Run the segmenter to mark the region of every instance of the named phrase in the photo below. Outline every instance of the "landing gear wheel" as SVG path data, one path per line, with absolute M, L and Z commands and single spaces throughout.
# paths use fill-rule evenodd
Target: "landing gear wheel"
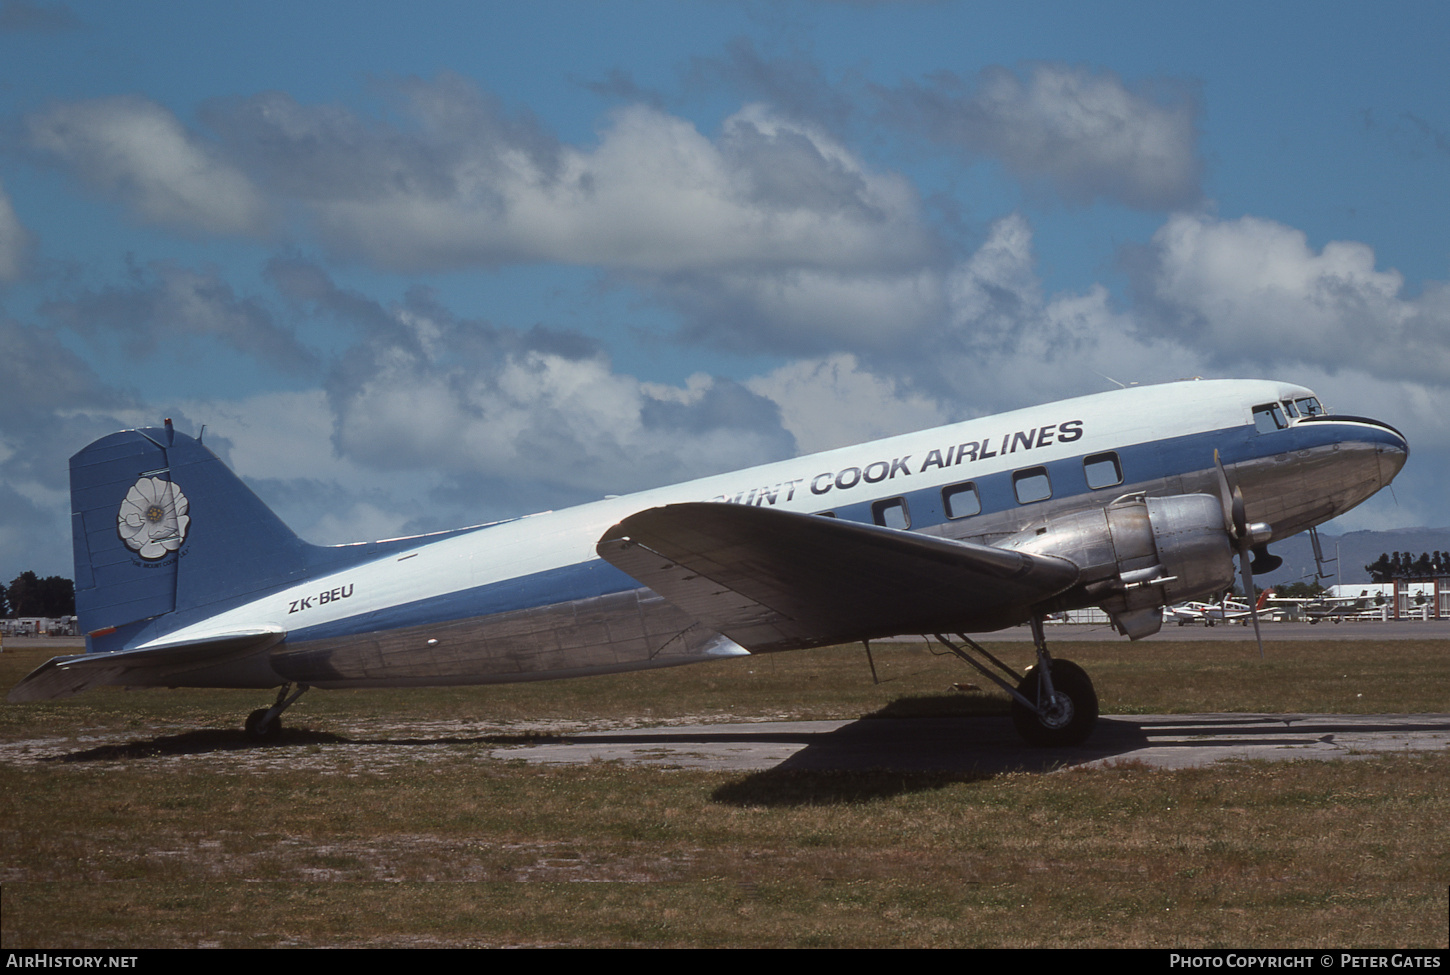
M 1012 718 L 1017 731 L 1030 744 L 1046 747 L 1069 746 L 1079 744 L 1089 736 L 1098 718 L 1098 702 L 1091 680 L 1082 668 L 1067 660 L 1053 660 L 1051 674 L 1056 700 L 1048 705 L 1042 715 L 1013 699 Z M 1027 700 L 1038 701 L 1039 675 L 1035 667 L 1028 670 L 1017 689 Z
M 281 730 L 281 724 L 280 715 L 272 719 L 264 730 L 260 725 L 270 709 L 266 708 L 261 708 L 249 713 L 245 723 L 245 732 L 248 738 L 260 742 L 273 741 L 279 737 Z

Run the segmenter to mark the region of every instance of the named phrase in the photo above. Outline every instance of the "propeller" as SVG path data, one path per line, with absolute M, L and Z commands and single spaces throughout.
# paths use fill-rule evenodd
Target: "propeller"
M 1253 543 L 1253 530 L 1247 522 L 1245 504 L 1241 490 L 1236 486 L 1231 486 L 1217 449 L 1215 449 L 1215 463 L 1218 475 L 1220 498 L 1223 509 L 1225 529 L 1238 552 L 1241 575 L 1261 658 L 1265 657 L 1258 615 L 1251 563 Z

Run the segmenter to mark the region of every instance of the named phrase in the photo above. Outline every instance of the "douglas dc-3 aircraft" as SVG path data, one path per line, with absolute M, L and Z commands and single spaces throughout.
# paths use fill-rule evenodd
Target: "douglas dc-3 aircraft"
M 251 713 L 246 730 L 257 739 L 277 734 L 280 714 L 308 688 L 473 684 L 584 676 L 919 633 L 936 638 L 1011 694 L 1016 728 L 1037 745 L 1075 744 L 1089 735 L 1099 712 L 1095 692 L 1082 668 L 1050 656 L 1041 625 L 1045 615 L 1096 604 L 1133 640 L 1159 631 L 1162 606 L 1219 594 L 1231 585 L 1235 552 L 1246 584 L 1278 562 L 1266 546 L 1345 512 L 1391 482 L 1408 458 L 1408 443 L 1395 428 L 1373 419 L 1326 414 L 1309 388 L 1272 381 L 1188 381 L 1091 395 L 494 524 L 424 536 L 330 548 L 300 540 L 201 442 L 165 426 L 112 434 L 81 450 L 70 460 L 77 603 L 88 651 L 47 661 L 9 692 L 12 703 L 62 697 L 97 685 L 279 688 L 275 704 Z M 1019 676 L 966 636 L 1028 622 L 1033 628 L 1038 663 Z

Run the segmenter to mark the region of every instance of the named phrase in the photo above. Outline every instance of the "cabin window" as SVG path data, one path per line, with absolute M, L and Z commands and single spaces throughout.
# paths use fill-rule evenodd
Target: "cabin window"
M 1295 401 L 1300 413 L 1305 416 L 1315 416 L 1324 414 L 1326 412 L 1316 397 L 1305 397 Z
M 945 511 L 949 519 L 958 519 L 978 514 L 983 509 L 976 486 L 972 481 L 945 487 L 942 492 Z
M 1123 479 L 1119 458 L 1116 452 L 1110 451 L 1089 456 L 1084 459 L 1084 472 L 1089 488 L 1095 490 L 1120 485 Z
M 1286 428 L 1288 424 L 1278 403 L 1272 403 L 1254 407 L 1253 414 L 1255 425 L 1259 433 L 1267 433 Z
M 1050 483 L 1045 467 L 1040 466 L 1017 471 L 1013 475 L 1013 485 L 1015 496 L 1021 505 L 1049 499 L 1052 495 Z
M 902 496 L 890 499 L 874 502 L 872 506 L 873 521 L 878 525 L 890 528 L 904 530 L 910 528 L 910 519 L 906 501 Z

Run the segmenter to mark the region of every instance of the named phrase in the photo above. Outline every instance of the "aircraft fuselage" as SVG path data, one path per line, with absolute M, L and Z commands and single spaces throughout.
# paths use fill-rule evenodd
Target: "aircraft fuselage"
M 1242 491 L 1247 519 L 1271 527 L 1270 541 L 1285 538 L 1344 513 L 1389 483 L 1406 460 L 1408 447 L 1397 430 L 1373 420 L 1315 414 L 1264 421 L 1268 403 L 1288 408 L 1315 395 L 1304 387 L 1269 381 L 1201 381 L 1132 388 L 1023 409 L 432 538 L 388 542 L 386 552 L 259 592 L 241 592 L 204 607 L 186 608 L 90 641 L 92 650 L 144 650 L 227 640 L 243 631 L 277 634 L 264 649 L 204 663 L 194 659 L 137 681 L 190 686 L 269 687 L 291 682 L 327 688 L 486 683 L 579 676 L 685 663 L 743 654 L 748 649 L 700 623 L 596 554 L 596 543 L 612 526 L 638 511 L 683 502 L 712 502 L 814 514 L 984 545 L 1010 544 L 1028 551 L 1033 530 L 1138 493 L 1151 498 L 1219 494 L 1215 450 L 1228 477 Z M 1086 579 L 1040 603 L 1041 613 L 1100 603 L 1099 580 Z M 1015 608 L 1001 617 L 964 619 L 961 632 L 978 632 L 1025 621 Z M 191 506 L 192 532 L 204 531 L 210 514 Z M 82 617 L 82 627 L 95 630 L 109 621 Z

